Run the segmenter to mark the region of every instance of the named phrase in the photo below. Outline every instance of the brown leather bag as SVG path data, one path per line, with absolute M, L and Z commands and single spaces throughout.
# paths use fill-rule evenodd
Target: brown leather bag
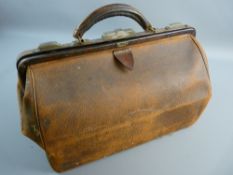
M 122 4 L 111 4 L 98 9 L 88 16 L 73 34 L 78 40 L 70 44 L 49 43 L 40 45 L 37 49 L 24 53 L 18 60 L 17 65 L 19 77 L 18 90 L 22 122 L 22 133 L 32 139 L 44 149 L 53 168 L 60 172 L 132 147 L 173 131 L 189 126 L 196 121 L 206 106 L 211 96 L 211 86 L 206 55 L 195 37 L 195 29 L 187 25 L 174 24 L 163 28 L 153 28 L 140 12 L 128 5 Z M 83 34 L 97 22 L 111 16 L 124 16 L 134 19 L 145 31 L 136 34 L 132 29 L 118 30 L 111 33 L 105 33 L 101 39 L 93 40 L 86 40 L 82 39 Z

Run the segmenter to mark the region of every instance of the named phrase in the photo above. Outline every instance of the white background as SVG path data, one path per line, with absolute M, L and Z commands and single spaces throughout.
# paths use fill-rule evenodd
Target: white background
M 233 145 L 233 72 L 233 4 L 231 0 L 179 0 L 173 1 L 165 0 L 161 1 L 153 0 L 104 1 L 76 0 L 0 0 L 0 123 L 0 174 L 7 175 L 29 175 L 56 174 L 49 165 L 43 150 L 30 140 L 22 135 L 20 131 L 20 119 L 16 92 L 17 72 L 15 64 L 18 54 L 25 50 L 37 47 L 39 43 L 54 40 L 63 43 L 73 41 L 72 34 L 74 28 L 93 10 L 108 3 L 119 2 L 131 4 L 141 11 L 155 27 L 163 27 L 169 23 L 180 22 L 194 26 L 197 30 L 197 37 L 206 51 L 209 61 L 210 71 L 213 88 L 213 96 L 205 111 L 197 122 L 192 126 L 188 128 L 163 137 L 137 147 L 94 162 L 64 173 L 68 175 L 77 174 L 84 175 L 97 174 L 102 175 L 106 174 L 117 175 L 121 174 L 148 175 L 158 174 L 163 175 L 180 175 L 184 174 L 197 175 L 233 175 L 233 155 L 232 151 Z M 133 20 L 121 17 L 108 19 L 99 23 L 88 32 L 85 38 L 97 38 L 102 32 L 112 30 L 116 28 L 133 28 L 137 31 L 141 30 Z

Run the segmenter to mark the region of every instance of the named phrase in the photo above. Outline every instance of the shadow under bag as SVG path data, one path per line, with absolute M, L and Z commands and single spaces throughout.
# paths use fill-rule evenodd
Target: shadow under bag
M 45 150 L 49 161 L 54 170 L 60 172 L 129 148 L 153 139 L 157 137 L 188 126 L 196 121 L 206 106 L 211 96 L 211 86 L 206 55 L 195 37 L 195 29 L 187 25 L 173 24 L 164 28 L 154 28 L 137 9 L 125 4 L 112 4 L 100 8 L 89 15 L 73 33 L 77 40 L 68 44 L 61 44 L 54 42 L 42 44 L 36 49 L 24 52 L 17 61 L 17 66 L 19 78 L 18 85 L 18 92 L 23 134 L 33 140 Z M 82 37 L 86 31 L 99 21 L 114 16 L 126 16 L 136 21 L 144 30 L 143 32 L 135 32 L 131 29 L 121 29 L 103 34 L 102 39 L 86 40 Z

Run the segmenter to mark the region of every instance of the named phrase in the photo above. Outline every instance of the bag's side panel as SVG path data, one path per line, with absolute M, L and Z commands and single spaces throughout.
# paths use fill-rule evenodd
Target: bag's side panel
M 176 130 L 192 124 L 199 116 L 204 109 L 211 95 L 210 82 L 200 52 L 189 35 L 182 35 L 159 40 L 128 46 L 132 53 L 134 58 L 134 69 L 131 71 L 124 70 L 114 59 L 112 54 L 113 50 L 107 50 L 37 64 L 29 66 L 33 74 L 36 88 L 34 88 L 37 101 L 38 113 L 41 129 L 45 143 L 45 147 L 50 161 L 54 169 L 58 171 L 62 171 L 70 168 L 114 153 L 131 147 L 152 139 L 159 136 Z
M 210 79 L 209 73 L 209 69 L 208 60 L 205 52 L 201 45 L 196 38 L 197 37 L 195 37 L 191 35 L 190 36 L 192 39 L 194 43 L 199 50 L 201 55 L 207 71 L 209 78 Z
M 28 137 L 34 141 L 40 146 L 43 148 L 44 147 L 43 142 L 41 138 L 41 135 L 37 117 L 36 116 L 36 111 L 35 102 L 36 102 L 34 98 L 33 83 L 32 78 L 30 72 L 30 68 L 28 68 L 26 76 L 26 80 L 25 87 L 23 87 L 21 82 L 19 78 L 19 80 L 17 86 L 17 90 L 19 105 L 21 117 L 21 129 L 23 134 Z

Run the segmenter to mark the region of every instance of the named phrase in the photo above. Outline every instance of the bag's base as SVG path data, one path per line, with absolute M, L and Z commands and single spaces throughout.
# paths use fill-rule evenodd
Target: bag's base
M 113 129 L 106 130 L 93 136 L 88 136 L 80 140 L 80 146 L 77 145 L 76 151 L 81 150 L 81 154 L 77 159 L 65 160 L 59 159 L 50 154 L 47 154 L 50 163 L 53 169 L 58 172 L 62 172 L 89 162 L 103 158 L 109 156 L 113 154 L 141 144 L 152 140 L 156 138 L 173 132 L 187 127 L 193 124 L 199 117 L 203 110 L 203 106 L 206 106 L 210 98 L 206 98 L 191 104 L 187 104 L 171 110 L 162 112 L 161 114 L 156 114 L 149 110 L 135 111 L 135 114 L 131 115 L 141 115 L 137 121 L 129 121 Z M 90 146 L 84 146 L 87 144 L 93 146 L 90 150 Z M 111 131 L 111 135 L 107 134 Z

